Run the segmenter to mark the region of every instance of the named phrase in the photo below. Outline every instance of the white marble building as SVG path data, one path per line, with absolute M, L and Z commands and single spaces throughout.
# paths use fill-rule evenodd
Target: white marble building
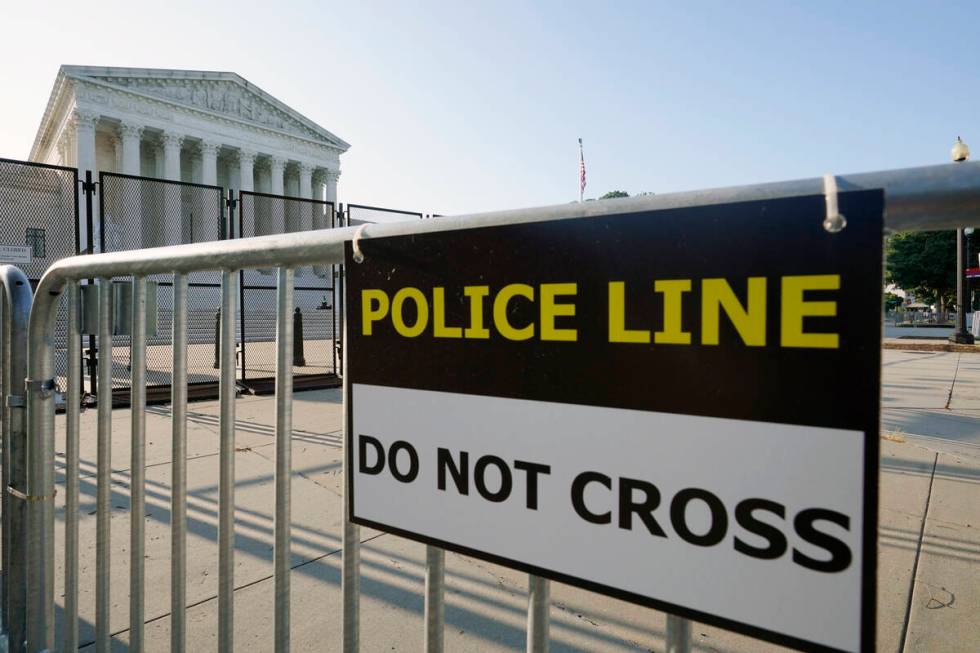
M 105 67 L 61 66 L 29 156 L 33 161 L 78 167 L 81 176 L 87 170 L 113 172 L 220 186 L 224 188 L 336 201 L 341 156 L 350 145 L 235 73 Z M 84 202 L 79 215 L 81 226 L 86 222 Z M 82 248 L 87 246 L 82 228 Z

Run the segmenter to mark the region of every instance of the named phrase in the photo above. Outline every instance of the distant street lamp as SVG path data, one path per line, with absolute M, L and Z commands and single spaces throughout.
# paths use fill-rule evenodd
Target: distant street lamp
M 960 344 L 974 344 L 974 337 L 966 328 L 966 314 L 968 306 L 966 305 L 965 270 L 968 255 L 966 250 L 967 246 L 967 235 L 964 229 L 957 229 L 957 255 L 956 276 L 957 280 L 956 299 L 957 312 L 955 330 L 953 335 L 949 337 L 949 341 Z M 951 157 L 954 162 L 960 162 L 967 161 L 969 157 L 969 147 L 958 137 L 951 150 Z

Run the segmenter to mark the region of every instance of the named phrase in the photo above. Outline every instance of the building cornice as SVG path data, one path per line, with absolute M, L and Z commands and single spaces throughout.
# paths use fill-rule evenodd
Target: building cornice
M 146 69 L 62 66 L 57 76 L 30 153 L 31 160 L 39 160 L 50 150 L 52 137 L 61 129 L 64 117 L 73 100 L 89 106 L 105 104 L 116 110 L 133 112 L 133 107 L 114 106 L 111 100 L 125 98 L 155 109 L 152 116 L 161 121 L 173 122 L 173 113 L 203 118 L 263 137 L 298 144 L 300 150 L 308 153 L 317 152 L 337 157 L 351 146 L 235 73 Z M 177 102 L 89 77 L 98 76 L 197 81 L 220 81 L 231 82 L 276 108 L 330 142 L 308 137 L 205 108 Z
M 232 117 L 227 114 L 211 111 L 207 109 L 178 101 L 172 101 L 150 94 L 146 94 L 100 78 L 117 78 L 121 80 L 142 80 L 160 82 L 182 81 L 192 84 L 196 83 L 225 82 L 232 84 L 250 95 L 259 99 L 323 139 L 315 142 L 326 142 L 343 153 L 351 146 L 345 141 L 237 74 L 230 72 L 196 71 L 180 70 L 73 66 L 63 66 L 62 71 L 68 76 L 79 81 L 102 84 L 115 89 L 122 89 L 137 95 L 158 100 L 162 99 L 168 104 L 191 108 L 209 115 Z M 270 127 L 266 127 L 272 131 L 279 133 L 283 131 Z M 258 125 L 244 120 L 248 124 Z
M 275 129 L 223 114 L 168 101 L 164 99 L 93 80 L 74 80 L 75 98 L 86 106 L 105 105 L 119 112 L 130 112 L 141 113 L 132 106 L 119 106 L 120 103 L 113 104 L 113 99 L 127 98 L 131 102 L 135 102 L 152 110 L 150 116 L 162 121 L 173 122 L 172 113 L 206 118 L 209 121 L 227 125 L 235 129 L 274 138 L 280 140 L 284 139 L 339 156 L 345 151 L 334 145 L 281 130 Z

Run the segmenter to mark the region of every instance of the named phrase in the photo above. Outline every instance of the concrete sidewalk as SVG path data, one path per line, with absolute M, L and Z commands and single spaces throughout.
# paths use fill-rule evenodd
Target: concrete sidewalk
M 980 368 L 967 354 L 889 352 L 885 352 L 884 430 L 882 444 L 878 626 L 880 651 L 980 651 Z M 340 390 L 297 393 L 294 412 L 292 642 L 294 650 L 340 650 L 341 410 Z M 237 401 L 235 618 L 236 650 L 271 651 L 273 599 L 272 567 L 274 408 L 272 397 L 244 397 Z M 188 626 L 190 651 L 216 649 L 218 443 L 216 402 L 191 404 L 188 431 Z M 362 651 L 417 651 L 422 649 L 424 546 L 362 528 Z M 527 576 L 494 565 L 447 553 L 446 651 L 509 651 L 524 650 Z M 553 583 L 552 651 L 662 651 L 665 622 L 664 614 Z M 169 651 L 170 495 L 170 419 L 168 407 L 154 407 L 147 414 L 147 507 L 146 511 L 147 651 Z M 116 650 L 127 650 L 129 546 L 129 411 L 118 410 L 113 418 L 112 621 Z M 81 642 L 91 642 L 94 635 L 95 411 L 82 416 L 81 579 Z M 694 624 L 692 631 L 696 651 L 767 651 L 783 649 L 715 628 Z M 59 487 L 57 598 L 61 602 L 64 490 Z M 64 443 L 58 442 L 58 462 L 63 465 Z

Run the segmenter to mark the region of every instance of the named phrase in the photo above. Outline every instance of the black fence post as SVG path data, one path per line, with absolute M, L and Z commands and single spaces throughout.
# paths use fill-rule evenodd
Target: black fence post
M 245 272 L 243 268 L 239 273 L 239 303 L 238 307 L 239 321 L 239 338 L 240 342 L 238 353 L 240 359 L 241 375 L 240 380 L 244 382 L 246 378 L 246 313 L 245 300 L 246 296 L 245 279 Z M 243 218 L 242 195 L 241 191 L 236 201 L 234 189 L 229 189 L 226 205 L 228 209 L 227 230 L 225 235 L 226 239 L 242 238 Z M 238 208 L 239 228 L 236 236 L 235 223 L 235 212 Z
M 85 228 L 87 233 L 86 242 L 86 254 L 94 254 L 94 235 L 93 197 L 96 186 L 92 179 L 92 171 L 87 169 L 82 187 L 85 196 L 86 216 L 86 223 Z M 90 333 L 88 339 L 88 347 L 87 352 L 88 356 L 87 365 L 89 373 L 91 395 L 97 395 L 97 369 L 98 361 L 97 357 L 98 351 L 96 344 L 96 337 L 94 333 Z M 96 281 L 91 278 L 87 281 L 92 286 Z
M 296 307 L 293 316 L 293 326 L 294 330 L 293 339 L 293 366 L 306 366 L 304 351 L 303 319 L 300 307 Z
M 334 303 L 337 320 L 337 329 L 334 335 L 334 342 L 337 355 L 337 364 L 335 368 L 339 376 L 343 376 L 344 372 L 343 357 L 344 335 L 344 287 L 345 265 L 341 264 L 337 266 L 337 275 L 334 286 Z M 337 215 L 339 228 L 348 225 L 350 214 L 350 208 L 341 204 Z

